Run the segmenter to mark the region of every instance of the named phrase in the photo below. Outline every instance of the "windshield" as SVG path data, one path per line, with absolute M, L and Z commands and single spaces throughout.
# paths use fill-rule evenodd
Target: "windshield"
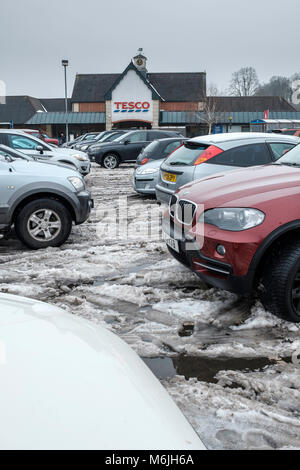
M 290 150 L 276 162 L 279 164 L 283 164 L 296 166 L 300 166 L 300 146 L 299 144 Z
M 125 140 L 126 140 L 128 136 L 129 138 L 132 133 L 132 131 L 131 131 L 129 132 L 128 132 L 124 134 L 121 135 L 114 140 L 117 142 L 119 142 L 124 139 Z
M 88 134 L 81 140 L 94 140 L 97 136 L 99 134 Z
M 196 160 L 208 147 L 208 145 L 189 141 L 191 142 L 186 142 L 176 150 L 166 159 L 165 163 L 173 166 L 188 165 L 193 165 Z
M 145 154 L 149 155 L 148 156 L 154 153 L 157 151 L 160 145 L 159 141 L 157 140 L 156 140 L 152 142 L 147 146 L 146 146 L 142 153 Z
M 26 155 L 19 151 L 8 148 L 6 149 L 4 146 L 0 148 L 0 155 L 5 158 L 8 157 L 14 160 L 16 159 L 31 160 L 33 158 Z

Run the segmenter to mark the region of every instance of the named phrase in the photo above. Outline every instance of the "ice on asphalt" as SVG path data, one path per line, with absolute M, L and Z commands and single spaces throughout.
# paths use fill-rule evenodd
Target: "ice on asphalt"
M 221 290 L 208 288 L 192 273 L 169 255 L 160 234 L 161 208 L 154 199 L 136 195 L 131 187 L 133 168 L 130 164 L 109 172 L 93 164 L 92 174 L 86 179 L 97 206 L 86 224 L 74 227 L 69 241 L 60 248 L 50 248 L 36 252 L 24 248 L 16 239 L 0 241 L 0 291 L 39 299 L 59 306 L 72 314 L 82 316 L 109 329 L 126 341 L 143 357 L 171 357 L 181 354 L 210 358 L 267 358 L 274 362 L 262 370 L 219 370 L 213 382 L 203 382 L 176 375 L 162 382 L 208 447 L 217 449 L 280 448 L 298 448 L 300 444 L 300 365 L 291 359 L 300 348 L 299 326 L 283 321 L 266 312 L 257 299 L 241 298 Z M 125 227 L 110 230 L 111 222 L 123 216 L 119 208 L 128 200 L 128 220 Z M 179 336 L 179 331 L 187 321 L 194 326 L 192 336 Z

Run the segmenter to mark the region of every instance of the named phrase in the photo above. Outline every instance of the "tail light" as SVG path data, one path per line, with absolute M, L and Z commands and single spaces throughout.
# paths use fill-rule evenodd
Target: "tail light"
M 150 159 L 148 158 L 144 158 L 141 162 L 140 164 L 143 165 L 147 163 Z
M 219 154 L 223 152 L 223 150 L 215 146 L 211 145 L 197 158 L 194 164 L 194 165 L 198 165 L 207 161 Z

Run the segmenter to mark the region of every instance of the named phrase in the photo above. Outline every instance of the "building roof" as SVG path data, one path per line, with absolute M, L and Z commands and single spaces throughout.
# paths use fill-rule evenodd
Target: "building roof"
M 65 99 L 63 98 L 45 98 L 47 99 L 40 98 L 39 100 L 47 111 L 50 112 L 64 112 L 65 110 Z M 71 99 L 68 99 L 68 110 L 71 111 Z
M 164 101 L 200 101 L 205 97 L 206 89 L 206 73 L 148 73 L 147 79 Z M 104 102 L 106 93 L 112 88 L 114 84 L 119 78 L 121 74 L 78 74 L 76 76 L 72 98 L 72 102 Z
M 67 113 L 61 112 L 36 112 L 26 123 L 26 125 L 32 125 L 55 124 L 66 124 L 67 121 L 70 124 L 105 124 L 105 113 L 97 112 L 71 112 Z
M 160 123 L 163 124 L 174 125 L 198 124 L 205 123 L 205 113 L 201 112 L 176 112 L 160 111 Z M 219 123 L 226 124 L 224 123 L 233 124 L 248 124 L 255 120 L 259 120 L 264 118 L 264 111 L 258 112 L 219 112 L 216 117 L 216 119 Z M 300 112 L 293 111 L 289 112 L 269 112 L 269 119 L 300 119 Z
M 268 110 L 273 111 L 296 111 L 296 109 L 283 98 L 276 96 L 248 96 L 242 97 L 226 96 L 221 97 L 211 97 L 216 103 L 216 111 L 219 112 L 256 112 Z
M 38 111 L 45 111 L 44 107 L 38 99 L 28 96 L 6 96 L 6 104 L 0 104 L 0 122 L 5 122 L 12 121 L 14 125 L 18 125 L 23 124 L 34 114 Z

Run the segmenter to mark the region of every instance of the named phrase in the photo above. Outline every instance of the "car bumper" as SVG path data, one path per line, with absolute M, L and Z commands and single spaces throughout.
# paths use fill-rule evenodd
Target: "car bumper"
M 86 175 L 90 173 L 91 169 L 91 162 L 89 161 L 83 161 L 85 162 L 81 162 L 80 165 L 79 170 L 82 175 Z
M 155 187 L 157 183 L 157 177 L 153 176 L 141 175 L 136 175 L 135 173 L 133 180 L 133 186 L 135 191 L 142 194 L 148 194 L 155 195 Z
M 78 204 L 78 208 L 75 221 L 76 225 L 84 223 L 88 218 L 90 214 L 91 210 L 94 206 L 94 202 L 89 191 L 83 191 L 77 194 Z
M 102 160 L 103 153 L 98 151 L 88 151 L 88 155 L 91 162 L 95 162 L 99 164 L 101 164 L 101 160 Z
M 175 193 L 176 189 L 172 190 L 170 189 L 164 188 L 160 185 L 158 184 L 157 183 L 155 193 L 156 191 L 156 197 L 159 202 L 165 203 L 169 204 L 169 202 L 173 194 Z
M 250 232 L 228 232 L 220 231 L 219 236 L 217 231 L 208 226 L 204 229 L 204 233 L 200 237 L 198 233 L 196 239 L 191 236 L 191 232 L 182 233 L 181 227 L 174 223 L 171 219 L 163 218 L 163 230 L 168 238 L 177 240 L 177 250 L 169 246 L 168 248 L 173 257 L 186 266 L 199 276 L 205 282 L 215 287 L 239 294 L 243 294 L 250 293 L 254 286 L 255 269 L 252 261 L 258 249 L 260 242 L 254 235 L 252 241 Z M 226 247 L 226 256 L 220 256 L 216 251 L 216 247 L 220 244 Z

